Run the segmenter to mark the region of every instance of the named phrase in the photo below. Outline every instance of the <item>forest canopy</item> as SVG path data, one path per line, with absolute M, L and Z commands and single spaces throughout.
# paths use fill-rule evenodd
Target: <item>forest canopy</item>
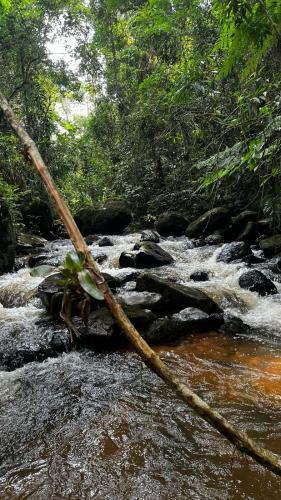
M 277 0 L 216 0 L 212 1 L 162 0 L 0 0 L 0 31 L 1 89 L 37 144 L 59 187 L 74 213 L 84 206 L 111 199 L 126 199 L 138 216 L 153 216 L 171 208 L 195 215 L 211 205 L 227 205 L 238 209 L 251 208 L 258 209 L 262 215 L 271 217 L 275 227 L 281 227 L 280 180 L 281 128 L 280 58 L 281 46 L 281 3 Z M 35 197 L 44 197 L 40 183 L 21 151 L 3 116 L 0 116 L 0 191 L 16 214 L 20 212 L 19 207 Z M 54 58 L 52 51 L 54 37 L 72 40 L 72 58 L 75 62 L 75 69 L 63 56 Z M 79 107 L 86 101 L 90 103 L 88 114 L 79 117 Z M 78 112 L 70 112 L 74 105 Z

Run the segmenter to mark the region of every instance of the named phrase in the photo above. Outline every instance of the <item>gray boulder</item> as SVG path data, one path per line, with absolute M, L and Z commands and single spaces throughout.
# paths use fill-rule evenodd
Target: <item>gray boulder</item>
M 187 228 L 185 232 L 186 236 L 193 238 L 204 235 L 209 235 L 215 230 L 227 225 L 229 221 L 230 213 L 229 209 L 222 207 L 218 207 L 208 211 L 202 215 L 190 224 Z
M 156 223 L 156 229 L 161 236 L 179 236 L 184 233 L 187 226 L 187 221 L 185 217 L 180 214 L 176 212 L 168 212 L 160 215 Z
M 124 201 L 109 201 L 102 206 L 94 207 L 87 207 L 78 212 L 75 218 L 77 224 L 83 235 L 96 234 L 94 233 L 103 234 L 121 234 L 126 227 L 128 226 L 132 219 L 132 214 L 130 209 Z
M 142 231 L 141 237 L 141 241 L 147 241 L 151 242 L 158 243 L 160 242 L 160 238 L 157 232 L 152 230 L 147 229 L 147 230 Z
M 147 291 L 161 294 L 162 296 L 161 307 L 163 312 L 177 312 L 188 307 L 194 307 L 209 314 L 214 313 L 220 313 L 221 311 L 215 302 L 202 291 L 193 287 L 181 285 L 164 280 L 150 273 L 143 273 L 137 278 L 136 287 L 136 291 Z
M 120 267 L 150 268 L 162 266 L 167 265 L 173 263 L 173 257 L 167 252 L 161 248 L 158 244 L 151 242 L 141 242 L 135 246 L 135 252 L 122 252 L 119 259 L 119 263 Z

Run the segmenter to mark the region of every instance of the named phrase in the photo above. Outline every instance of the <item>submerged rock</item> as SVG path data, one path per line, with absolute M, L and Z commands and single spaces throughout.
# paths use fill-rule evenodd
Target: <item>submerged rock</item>
M 209 314 L 222 312 L 215 302 L 202 291 L 192 287 L 176 284 L 160 278 L 150 273 L 144 273 L 137 278 L 136 291 L 148 291 L 161 294 L 162 296 L 161 306 L 163 311 L 168 312 L 177 312 L 188 307 L 194 307 L 203 311 Z
M 162 318 L 155 321 L 150 327 L 148 331 L 144 334 L 144 338 L 150 343 L 157 344 L 164 342 L 174 342 L 179 340 L 183 336 L 187 334 L 196 333 L 218 329 L 223 322 L 222 314 L 212 314 L 210 315 L 194 307 L 189 307 L 170 317 Z
M 194 271 L 190 276 L 190 278 L 191 280 L 200 282 L 203 281 L 207 281 L 209 280 L 209 276 L 208 272 L 204 271 Z
M 248 255 L 252 253 L 250 248 L 248 244 L 246 242 L 240 241 L 242 242 L 233 242 L 225 244 L 217 258 L 217 261 L 220 262 L 229 263 L 235 260 L 243 258 Z
M 251 270 L 242 274 L 239 279 L 239 284 L 241 288 L 248 289 L 249 291 L 256 292 L 260 295 L 263 296 L 271 294 L 275 294 L 278 293 L 276 287 L 272 281 L 266 276 L 261 272 L 257 270 Z
M 77 224 L 83 235 L 87 235 L 96 233 L 105 234 L 121 234 L 126 227 L 128 226 L 132 219 L 132 214 L 130 209 L 124 201 L 109 201 L 102 206 L 94 207 L 87 207 L 79 211 L 75 218 Z
M 234 335 L 245 334 L 249 333 L 250 329 L 249 325 L 245 324 L 239 317 L 227 314 L 225 315 L 224 316 L 224 320 L 223 324 L 219 327 L 219 331 L 224 334 Z
M 221 228 L 228 224 L 229 220 L 230 212 L 228 208 L 222 207 L 218 207 L 208 211 L 202 215 L 188 226 L 185 233 L 189 237 L 197 237 L 203 235 L 207 235 L 211 234 L 215 230 Z
M 161 236 L 179 236 L 183 234 L 187 226 L 187 221 L 185 217 L 180 214 L 176 212 L 168 212 L 159 216 L 159 217 L 156 223 L 156 229 Z
M 259 242 L 260 249 L 263 250 L 265 256 L 268 257 L 272 257 L 277 254 L 281 252 L 281 234 L 278 234 L 271 237 L 263 239 Z
M 98 246 L 101 247 L 114 246 L 114 245 L 111 239 L 105 236 L 106 237 L 102 237 L 97 243 Z

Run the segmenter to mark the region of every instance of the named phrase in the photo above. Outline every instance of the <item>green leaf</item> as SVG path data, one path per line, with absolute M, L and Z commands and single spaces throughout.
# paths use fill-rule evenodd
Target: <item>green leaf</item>
M 64 268 L 72 272 L 73 273 L 78 273 L 83 270 L 84 266 L 84 258 L 80 257 L 75 254 L 70 253 L 66 255 L 63 265 Z
M 42 265 L 34 268 L 30 271 L 30 275 L 33 277 L 43 277 L 47 276 L 52 273 L 58 270 L 55 267 L 47 265 Z
M 97 300 L 104 300 L 104 296 L 102 292 L 98 289 L 96 284 L 93 279 L 92 276 L 88 270 L 84 270 L 78 273 L 78 278 L 80 285 L 84 291 L 86 291 L 89 295 Z

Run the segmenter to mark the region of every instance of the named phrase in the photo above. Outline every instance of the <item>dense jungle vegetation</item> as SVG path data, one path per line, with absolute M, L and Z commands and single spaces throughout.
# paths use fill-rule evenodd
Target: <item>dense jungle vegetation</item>
M 195 214 L 215 205 L 227 205 L 238 209 L 257 208 L 263 216 L 270 216 L 277 229 L 281 224 L 280 132 L 281 128 L 281 3 L 277 0 L 89 0 L 0 0 L 0 87 L 36 142 L 60 189 L 74 212 L 85 205 L 114 198 L 125 198 L 138 216 L 152 216 L 169 209 Z M 4 118 L 0 115 L 0 193 L 8 202 L 16 217 L 20 218 L 21 209 L 37 197 L 45 196 L 39 180 L 18 145 Z M 70 69 L 64 59 L 54 61 L 49 47 L 54 35 L 76 40 L 73 58 L 77 61 L 77 70 Z M 59 107 L 86 100 L 91 102 L 90 113 L 85 117 L 71 115 L 69 119 L 63 118 Z

